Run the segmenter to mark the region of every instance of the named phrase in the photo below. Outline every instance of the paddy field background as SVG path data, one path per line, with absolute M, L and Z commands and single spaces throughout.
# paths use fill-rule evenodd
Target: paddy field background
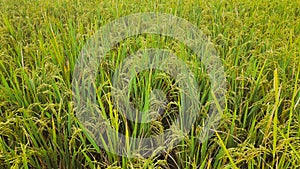
M 279 168 L 300 168 L 300 13 L 300 1 L 274 0 L 188 1 L 141 1 L 134 0 L 112 1 L 62 0 L 45 1 L 39 0 L 0 0 L 0 168 L 180 168 Z M 132 137 L 144 137 L 160 133 L 170 126 L 179 108 L 183 106 L 181 89 L 167 72 L 151 69 L 138 73 L 130 82 L 128 97 L 134 107 L 145 110 L 150 107 L 150 88 L 158 88 L 165 92 L 167 102 L 161 117 L 149 123 L 138 123 L 126 120 L 113 104 L 111 92 L 114 71 L 126 57 L 140 49 L 149 48 L 161 48 L 170 50 L 185 62 L 193 73 L 201 94 L 199 98 L 200 107 L 199 116 L 188 134 L 181 138 L 179 143 L 172 145 L 161 153 L 153 154 L 149 157 L 133 157 L 119 156 L 96 144 L 86 132 L 77 119 L 72 84 L 74 68 L 80 52 L 88 40 L 104 25 L 124 16 L 143 12 L 166 13 L 185 19 L 201 30 L 215 48 L 223 66 L 227 83 L 226 100 L 221 119 L 210 138 L 201 142 L 198 138 L 212 99 L 210 92 L 210 80 L 205 68 L 186 45 L 169 37 L 144 34 L 128 38 L 113 47 L 99 65 L 98 74 L 95 80 L 97 105 L 99 112 L 105 114 L 109 124 L 116 130 Z

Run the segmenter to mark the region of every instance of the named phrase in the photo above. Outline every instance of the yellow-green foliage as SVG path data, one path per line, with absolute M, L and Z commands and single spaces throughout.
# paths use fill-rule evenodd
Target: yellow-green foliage
M 300 82 L 299 78 L 300 64 L 300 0 L 235 0 L 227 1 L 223 0 L 159 1 L 151 1 L 125 0 L 121 1 L 55 0 L 51 1 L 35 0 L 0 0 L 0 168 L 206 168 L 300 168 Z M 228 84 L 227 101 L 221 122 L 211 138 L 201 143 L 196 139 L 202 124 L 201 118 L 197 121 L 189 135 L 161 155 L 154 155 L 149 158 L 129 158 L 117 156 L 101 148 L 89 138 L 79 125 L 74 110 L 71 81 L 75 63 L 80 51 L 87 40 L 103 25 L 118 18 L 138 12 L 156 12 L 167 13 L 184 18 L 198 27 L 213 43 L 223 63 Z M 125 121 L 112 106 L 110 92 L 112 74 L 117 65 L 127 56 L 140 48 L 153 47 L 170 49 L 187 63 L 198 79 L 204 79 L 198 82 L 203 95 L 201 99 L 203 113 L 208 111 L 208 102 L 209 81 L 201 64 L 194 60 L 185 45 L 169 38 L 152 35 L 142 35 L 124 40 L 122 45 L 117 46 L 107 55 L 107 59 L 99 70 L 97 97 L 99 110 L 107 115 L 113 127 L 119 131 L 135 137 L 159 133 L 170 123 L 171 114 L 165 114 L 167 120 L 163 121 L 163 117 L 150 124 L 140 124 Z M 179 90 L 167 74 L 159 71 L 145 71 L 132 80 L 131 95 L 134 99 L 132 104 L 142 109 L 148 106 L 147 96 L 150 83 L 169 92 L 173 102 L 167 105 L 167 111 L 176 113 L 176 107 L 180 106 Z

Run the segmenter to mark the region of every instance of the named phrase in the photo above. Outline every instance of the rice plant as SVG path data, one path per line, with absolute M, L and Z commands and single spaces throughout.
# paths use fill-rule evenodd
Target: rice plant
M 134 0 L 112 1 L 78 1 L 72 0 L 52 1 L 30 0 L 32 1 L 0 0 L 0 159 L 0 168 L 252 168 L 300 168 L 300 162 L 300 39 L 300 1 L 278 1 L 247 0 L 217 1 L 141 1 Z M 226 101 L 221 121 L 209 139 L 200 142 L 198 138 L 213 97 L 210 92 L 211 82 L 204 65 L 195 56 L 186 45 L 170 37 L 144 34 L 128 38 L 116 45 L 107 53 L 99 66 L 94 84 L 96 96 L 95 113 L 99 113 L 112 128 L 126 136 L 143 137 L 159 134 L 166 130 L 177 131 L 171 127 L 183 104 L 183 95 L 180 86 L 170 74 L 156 69 L 147 69 L 135 74 L 130 81 L 126 97 L 134 108 L 148 113 L 139 117 L 147 119 L 149 114 L 156 119 L 148 123 L 140 123 L 126 119 L 122 110 L 114 105 L 113 90 L 114 74 L 126 58 L 140 49 L 153 48 L 167 49 L 184 61 L 194 75 L 201 94 L 198 99 L 200 110 L 199 115 L 188 134 L 183 137 L 176 135 L 180 140 L 178 144 L 170 143 L 168 149 L 159 149 L 148 157 L 140 156 L 129 157 L 117 155 L 98 145 L 90 134 L 79 121 L 72 88 L 72 80 L 77 59 L 84 46 L 100 27 L 116 19 L 132 14 L 142 12 L 165 13 L 184 18 L 201 30 L 212 43 L 221 59 L 225 70 L 227 84 Z M 99 122 L 95 128 L 100 134 L 109 135 Z M 147 152 L 147 147 L 139 147 L 142 152 Z M 135 147 L 128 139 L 125 144 Z M 158 108 L 155 104 L 164 105 Z

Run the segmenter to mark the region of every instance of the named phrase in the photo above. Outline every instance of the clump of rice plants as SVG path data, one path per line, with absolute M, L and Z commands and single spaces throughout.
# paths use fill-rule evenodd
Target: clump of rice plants
M 290 1 L 263 1 L 259 0 L 225 1 L 159 1 L 141 2 L 134 0 L 90 2 L 86 0 L 79 1 L 69 0 L 48 2 L 39 0 L 28 1 L 2 0 L 0 4 L 0 153 L 0 168 L 252 168 L 300 168 L 300 49 L 300 2 L 296 0 Z M 183 60 L 194 74 L 200 91 L 201 114 L 187 136 L 181 138 L 179 144 L 170 145 L 168 149 L 147 158 L 142 156 L 131 158 L 116 155 L 99 146 L 87 133 L 77 120 L 72 91 L 72 78 L 75 65 L 81 50 L 92 35 L 102 26 L 118 18 L 140 12 L 149 12 L 166 13 L 186 19 L 202 31 L 213 44 L 222 60 L 226 75 L 227 85 L 226 102 L 222 119 L 210 139 L 200 142 L 198 138 L 203 124 L 203 119 L 209 108 L 209 100 L 210 80 L 203 65 L 196 60 L 188 47 L 169 37 L 153 35 L 142 35 L 128 38 L 117 45 L 109 52 L 99 67 L 96 80 L 97 90 L 97 106 L 99 111 L 105 115 L 115 130 L 130 136 L 141 137 L 157 134 L 170 127 L 181 105 L 179 87 L 169 74 L 153 69 L 142 71 L 131 80 L 128 96 L 135 108 L 149 110 L 151 106 L 150 100 L 165 101 L 164 108 L 155 113 L 161 114 L 156 120 L 146 124 L 134 122 L 124 118 L 117 108 L 113 106 L 112 89 L 112 79 L 115 70 L 126 57 L 142 48 L 162 48 L 170 50 Z M 151 95 L 151 88 L 160 88 L 167 97 L 163 98 L 156 98 Z

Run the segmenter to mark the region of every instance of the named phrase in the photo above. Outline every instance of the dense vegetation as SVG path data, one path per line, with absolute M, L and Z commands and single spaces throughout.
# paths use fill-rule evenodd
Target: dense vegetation
M 300 1 L 259 0 L 205 1 L 163 1 L 141 2 L 134 0 L 92 2 L 85 0 L 44 1 L 40 0 L 0 0 L 0 7 L 0 168 L 160 168 L 296 168 L 300 167 L 300 37 Z M 72 97 L 72 75 L 76 60 L 86 41 L 103 25 L 123 16 L 140 12 L 155 12 L 168 13 L 185 19 L 197 26 L 212 42 L 217 50 L 225 69 L 228 88 L 226 104 L 220 124 L 210 139 L 200 143 L 196 138 L 201 119 L 195 124 L 189 136 L 183 138 L 181 142 L 159 155 L 154 155 L 148 158 L 129 158 L 115 155 L 100 148 L 86 135 L 76 119 Z M 110 116 L 111 125 L 123 132 L 129 131 L 134 137 L 160 130 L 171 118 L 160 118 L 157 123 L 137 126 L 133 123 L 125 127 L 123 119 L 116 114 L 116 110 L 111 108 L 110 90 L 112 74 L 118 64 L 127 56 L 140 48 L 156 47 L 169 49 L 185 60 L 198 79 L 207 79 L 199 81 L 199 87 L 204 95 L 202 101 L 204 114 L 209 106 L 207 92 L 210 84 L 200 63 L 195 61 L 184 44 L 171 39 L 153 35 L 142 35 L 124 40 L 123 45 L 116 46 L 108 55 L 103 67 L 99 69 L 99 75 L 97 82 L 101 89 L 97 94 L 100 110 Z M 131 94 L 135 107 L 143 107 L 146 99 L 143 95 L 149 87 L 149 76 L 153 77 L 151 82 L 152 86 L 164 88 L 169 94 L 168 101 L 175 105 L 167 108 L 176 110 L 180 104 L 178 89 L 168 75 L 160 71 L 145 71 L 136 76 Z

